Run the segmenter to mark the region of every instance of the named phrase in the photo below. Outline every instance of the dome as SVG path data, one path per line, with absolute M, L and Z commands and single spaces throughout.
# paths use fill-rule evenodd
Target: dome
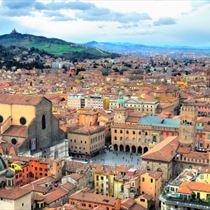
M 7 170 L 7 166 L 2 156 L 0 154 L 0 172 L 5 170 L 6 168 Z
M 13 178 L 14 176 L 13 172 L 9 170 L 6 174 L 6 178 Z
M 119 95 L 122 95 L 123 94 L 121 90 L 119 93 Z

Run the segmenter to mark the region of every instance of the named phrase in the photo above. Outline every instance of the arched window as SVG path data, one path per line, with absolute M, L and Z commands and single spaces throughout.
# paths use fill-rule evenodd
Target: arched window
M 120 130 L 120 133 L 122 133 L 122 130 Z
M 129 138 L 127 136 L 126 141 L 129 141 Z
M 117 130 L 115 130 L 115 133 L 117 133 Z
M 126 134 L 129 134 L 129 131 L 127 129 Z
M 147 132 L 145 132 L 145 135 L 147 135 Z
M 46 127 L 46 122 L 45 115 L 43 115 L 42 118 L 42 129 L 45 129 Z
M 114 139 L 117 140 L 117 137 L 115 135 Z
M 150 171 L 150 167 L 147 166 L 146 169 L 148 171 Z
M 133 134 L 135 134 L 135 131 L 133 131 Z
M 141 142 L 141 139 L 139 137 L 139 142 Z
M 135 138 L 133 138 L 133 142 L 135 142 Z
M 139 135 L 141 135 L 141 131 L 139 131 Z
M 160 168 L 158 168 L 157 171 L 162 172 L 162 169 Z

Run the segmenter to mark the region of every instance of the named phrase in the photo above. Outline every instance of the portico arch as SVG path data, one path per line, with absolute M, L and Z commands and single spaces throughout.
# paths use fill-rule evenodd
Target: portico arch
M 126 145 L 126 152 L 130 152 L 130 146 Z

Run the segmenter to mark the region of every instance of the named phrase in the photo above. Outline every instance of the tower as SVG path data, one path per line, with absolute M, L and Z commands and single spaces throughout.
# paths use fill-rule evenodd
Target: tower
M 125 119 L 126 120 L 128 116 L 128 111 L 126 107 L 125 109 L 125 100 L 123 99 L 123 95 L 121 94 L 124 94 L 120 91 L 119 95 L 119 99 L 117 101 L 117 108 L 114 109 L 114 122 L 119 123 L 125 123 Z
M 181 108 L 180 120 L 179 135 L 179 143 L 182 145 L 187 145 L 191 146 L 192 150 L 194 150 L 196 137 L 196 128 L 197 112 L 197 108 L 196 108 L 189 106 L 185 106 Z
M 206 87 L 210 88 L 210 69 L 207 69 L 206 82 Z

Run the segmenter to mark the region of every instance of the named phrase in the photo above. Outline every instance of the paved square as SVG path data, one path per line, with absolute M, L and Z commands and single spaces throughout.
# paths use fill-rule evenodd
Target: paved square
M 112 151 L 106 150 L 105 149 L 106 153 L 100 154 L 93 158 L 92 163 L 102 164 L 104 163 L 107 165 L 115 165 L 119 166 L 123 164 L 128 166 L 129 165 L 133 165 L 134 168 L 141 168 L 141 159 L 138 157 L 142 154 L 131 153 L 127 153 L 118 151 Z

